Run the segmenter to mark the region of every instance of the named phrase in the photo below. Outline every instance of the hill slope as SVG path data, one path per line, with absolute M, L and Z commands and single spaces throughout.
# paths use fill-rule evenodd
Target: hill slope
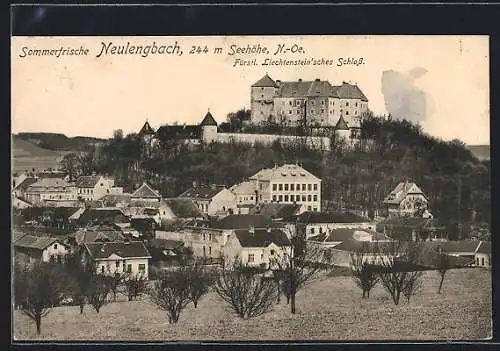
M 59 168 L 62 157 L 70 151 L 56 151 L 43 148 L 36 144 L 13 135 L 11 142 L 12 160 L 13 172 L 21 172 L 25 170 L 30 170 L 34 169 L 39 170 L 45 170 L 51 168 Z
M 53 133 L 20 133 L 16 136 L 23 140 L 31 142 L 45 149 L 63 151 L 70 151 L 81 150 L 85 145 L 99 143 L 104 141 L 103 139 L 88 137 L 79 136 L 70 138 L 63 134 Z
M 489 160 L 490 158 L 490 146 L 488 145 L 467 145 L 468 149 L 480 160 Z

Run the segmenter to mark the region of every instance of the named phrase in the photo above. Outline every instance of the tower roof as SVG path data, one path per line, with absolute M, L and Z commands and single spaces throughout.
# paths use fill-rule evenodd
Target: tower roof
M 342 115 L 341 115 L 335 127 L 336 130 L 349 130 L 349 128 L 347 124 Z
M 200 124 L 202 126 L 217 126 L 217 123 L 209 111 L 208 111 L 204 118 Z
M 155 132 L 148 122 L 147 120 L 141 129 L 138 134 L 141 135 L 154 135 L 155 133 Z
M 252 85 L 252 87 L 276 87 L 276 83 L 275 82 L 272 78 L 271 79 L 267 73 L 266 75 L 262 77 L 262 78 Z

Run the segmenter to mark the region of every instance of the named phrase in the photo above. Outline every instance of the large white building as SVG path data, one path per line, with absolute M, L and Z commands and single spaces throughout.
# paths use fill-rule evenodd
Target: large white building
M 280 166 L 276 166 L 273 168 L 263 169 L 248 179 L 253 182 L 257 192 L 258 202 L 268 202 L 304 205 L 308 211 L 321 211 L 321 179 L 317 177 L 297 164 L 287 164 Z

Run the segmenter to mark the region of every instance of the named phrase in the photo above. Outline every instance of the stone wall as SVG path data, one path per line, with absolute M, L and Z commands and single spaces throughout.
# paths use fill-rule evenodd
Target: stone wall
M 215 141 L 221 143 L 229 143 L 231 142 L 252 144 L 261 143 L 265 145 L 270 145 L 279 139 L 284 145 L 299 145 L 304 143 L 309 147 L 326 151 L 330 151 L 330 138 L 326 137 L 312 137 L 290 136 L 283 135 L 263 134 L 228 133 L 218 133 Z

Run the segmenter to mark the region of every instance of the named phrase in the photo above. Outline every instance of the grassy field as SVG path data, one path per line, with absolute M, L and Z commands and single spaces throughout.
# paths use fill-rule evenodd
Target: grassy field
M 191 304 L 181 315 L 178 324 L 169 326 L 166 314 L 147 301 L 118 302 L 105 305 L 99 314 L 87 306 L 83 315 L 79 314 L 79 307 L 56 307 L 42 320 L 42 340 L 137 340 L 154 341 L 193 340 L 463 340 L 485 339 L 491 337 L 491 274 L 489 270 L 479 269 L 450 270 L 446 276 L 441 296 L 436 293 L 439 281 L 437 272 L 425 272 L 421 290 L 408 305 L 404 300 L 396 307 L 381 286 L 376 286 L 369 300 L 362 300 L 360 292 L 350 277 L 334 277 L 319 279 L 300 292 L 297 297 L 297 314 L 291 315 L 285 302 L 275 306 L 273 311 L 254 319 L 240 321 L 212 292 L 202 299 L 197 310 Z M 37 339 L 34 323 L 19 311 L 14 311 L 14 336 L 16 340 Z

